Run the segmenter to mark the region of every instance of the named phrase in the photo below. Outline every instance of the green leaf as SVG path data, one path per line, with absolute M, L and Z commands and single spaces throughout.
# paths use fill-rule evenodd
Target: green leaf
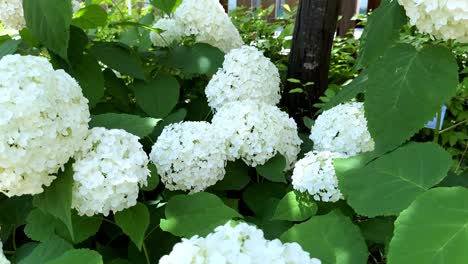
M 80 9 L 74 16 L 72 23 L 74 25 L 82 28 L 83 29 L 88 29 L 100 27 L 105 26 L 107 22 L 107 13 L 101 6 L 93 4 L 94 5 L 89 5 L 84 8 Z
M 167 75 L 161 75 L 146 83 L 142 82 L 136 85 L 135 90 L 136 102 L 142 109 L 144 111 L 152 117 L 157 118 L 164 118 L 170 113 L 177 104 L 179 99 L 180 87 L 179 83 L 174 77 Z
M 286 242 L 296 242 L 300 244 L 305 251 L 309 252 L 312 257 L 319 258 L 325 264 L 348 264 L 367 263 L 367 247 L 358 227 L 353 224 L 350 219 L 337 212 L 332 212 L 326 215 L 312 217 L 311 219 L 303 223 L 295 225 L 281 236 L 281 241 Z
M 295 88 L 291 90 L 287 93 L 293 94 L 296 93 L 302 93 L 305 91 L 301 88 Z
M 90 123 L 90 127 L 104 127 L 110 129 L 123 129 L 130 133 L 142 138 L 150 134 L 153 130 L 156 125 L 161 119 L 146 118 L 134 115 L 124 114 L 108 113 L 104 114 L 92 116 Z
M 188 73 L 204 75 L 213 75 L 221 67 L 224 60 L 224 53 L 220 50 L 207 44 L 197 43 L 191 47 L 183 46 L 179 46 L 175 48 L 169 52 L 167 58 L 160 62 L 165 64 L 170 67 L 181 69 Z
M 439 46 L 427 46 L 419 51 L 410 45 L 400 44 L 389 49 L 381 61 L 373 64 L 369 71 L 369 78 L 366 95 L 365 108 L 369 130 L 376 143 L 376 151 L 382 153 L 399 145 L 407 140 L 426 124 L 428 120 L 432 120 L 442 105 L 447 102 L 456 91 L 458 83 L 458 66 L 451 52 L 446 48 Z
M 212 187 L 215 190 L 242 190 L 249 183 L 250 179 L 248 172 L 249 167 L 241 160 L 238 160 L 234 162 L 228 162 L 226 166 L 226 173 L 223 179 Z
M 102 222 L 102 218 L 98 217 L 94 217 L 80 216 L 74 211 L 72 213 L 72 223 L 74 234 L 74 238 L 72 238 L 68 230 L 64 224 L 56 220 L 55 227 L 55 232 L 62 237 L 66 239 L 74 244 L 78 244 L 82 242 L 91 237 L 97 233 L 100 227 Z
M 433 186 L 439 183 L 447 174 L 452 162 L 450 154 L 439 146 L 433 143 L 411 143 L 379 158 L 362 168 L 346 171 L 342 171 L 336 167 L 336 172 L 339 179 L 339 187 L 349 203 L 357 213 L 371 217 L 379 215 L 396 215 L 404 209 L 419 195 L 423 193 Z
M 12 197 L 2 201 L 0 201 L 0 212 L 9 212 L 7 213 L 0 213 L 0 224 L 2 233 L 0 233 L 2 236 L 1 238 L 6 240 L 7 237 L 4 237 L 3 231 L 9 228 L 14 228 L 26 224 L 26 220 L 28 215 L 32 209 L 32 200 L 30 196 L 22 196 L 20 197 Z
M 42 193 L 38 195 L 34 196 L 33 202 L 34 206 L 40 209 L 44 212 L 49 214 L 61 220 L 67 227 L 73 238 L 73 229 L 71 215 L 72 196 L 73 176 L 73 171 L 72 166 L 70 161 L 65 167 L 65 170 L 57 175 L 57 179 Z
M 39 209 L 35 209 L 30 212 L 26 220 L 27 222 L 24 231 L 27 236 L 31 239 L 37 241 L 44 241 L 48 240 L 51 236 L 55 234 L 55 226 L 53 223 L 57 220 L 51 215 L 43 212 Z
M 67 60 L 67 51 L 70 35 L 69 29 L 72 21 L 72 10 L 71 1 L 57 0 L 23 0 L 24 17 L 26 21 L 27 26 L 35 37 L 50 50 L 59 55 L 63 59 Z
M 124 75 L 127 75 L 138 79 L 145 80 L 145 75 L 140 57 L 135 52 L 125 45 L 120 43 L 114 42 L 97 42 L 92 48 L 92 50 L 97 59 L 106 65 Z
M 355 98 L 359 93 L 363 93 L 366 88 L 368 80 L 368 74 L 364 70 L 361 74 L 354 79 L 348 84 L 344 86 L 340 92 L 336 95 L 330 98 L 328 102 L 323 105 L 319 112 L 321 112 L 330 109 L 339 104 L 347 102 Z
M 184 120 L 187 114 L 187 110 L 183 108 L 182 108 L 175 111 L 169 115 L 160 122 L 158 123 L 156 127 L 153 131 L 151 135 L 151 137 L 155 142 L 159 136 L 162 132 L 164 128 L 165 127 L 170 124 L 181 122 Z
M 152 163 L 148 165 L 148 167 L 150 170 L 151 174 L 149 178 L 148 177 L 148 182 L 147 186 L 142 187 L 141 189 L 145 191 L 153 191 L 158 185 L 160 181 L 160 179 L 157 171 L 157 167 L 153 164 Z
M 138 248 L 141 250 L 144 240 L 145 235 L 149 225 L 150 217 L 149 211 L 145 204 L 137 203 L 137 205 L 115 214 L 115 221 L 118 226 L 122 229 L 124 233 L 128 235 Z
M 160 226 L 162 230 L 169 232 L 177 236 L 190 237 L 194 235 L 204 236 L 210 233 L 217 227 L 224 224 L 228 221 L 234 218 L 242 217 L 239 213 L 224 204 L 220 198 L 213 194 L 203 192 L 190 195 L 177 195 L 171 198 L 167 204 L 165 211 L 166 219 L 161 219 Z
M 39 41 L 31 32 L 28 28 L 23 28 L 19 33 L 23 42 L 31 47 L 38 47 L 40 43 L 39 42 Z
M 377 60 L 382 53 L 384 51 L 393 44 L 398 37 L 400 31 L 405 24 L 407 20 L 404 8 L 399 5 L 397 1 L 384 1 L 369 17 L 361 39 L 360 55 L 358 61 L 358 65 L 361 66 L 367 67 Z
M 275 220 L 298 221 L 303 221 L 309 218 L 314 215 L 317 211 L 317 206 L 315 202 L 307 195 L 303 195 L 299 194 L 294 191 L 291 191 L 284 196 L 279 203 L 274 214 L 273 219 Z
M 262 165 L 259 165 L 256 167 L 257 173 L 269 180 L 275 182 L 281 182 L 285 183 L 286 182 L 283 170 L 284 171 L 286 167 L 286 160 L 284 156 L 279 153 L 278 154 Z
M 366 240 L 367 241 L 380 244 L 387 244 L 390 240 L 393 234 L 394 226 L 394 218 L 384 217 L 386 218 L 371 218 L 359 223 L 360 228 L 363 235 Z
M 177 7 L 181 4 L 182 0 L 150 0 L 151 4 L 160 10 L 169 15 L 175 11 Z
M 394 235 L 390 243 L 388 258 L 388 264 L 434 263 L 443 264 L 468 263 L 468 251 L 465 249 L 468 244 L 468 189 L 460 187 L 454 187 L 452 188 L 436 188 L 425 193 L 420 196 L 405 210 L 400 215 L 395 223 L 395 228 Z
M 73 65 L 73 75 L 79 83 L 82 89 L 84 95 L 89 101 L 89 105 L 91 109 L 100 101 L 104 94 L 104 77 L 102 72 L 101 67 L 98 62 L 93 56 L 87 54 L 80 57 L 79 61 Z
M 297 79 L 292 78 L 288 78 L 287 81 L 291 83 L 301 84 L 301 81 Z
M 18 47 L 21 42 L 20 40 L 9 39 L 2 44 L 0 46 L 0 59 L 5 56 L 8 55 L 15 53 Z
M 46 263 L 47 264 L 103 264 L 103 261 L 101 255 L 97 252 L 92 250 L 86 249 L 75 249 L 68 251 L 59 257 L 53 260 Z
M 252 184 L 244 191 L 243 195 L 243 199 L 247 206 L 255 213 L 258 218 L 262 218 L 271 219 L 277 206 L 278 202 L 287 194 L 285 185 L 277 183 L 266 182 L 261 184 Z
M 18 264 L 45 264 L 52 260 L 56 259 L 63 254 L 73 249 L 72 245 L 63 239 L 57 236 L 53 235 L 47 240 L 41 243 L 37 246 L 33 250 L 30 255 L 21 260 Z

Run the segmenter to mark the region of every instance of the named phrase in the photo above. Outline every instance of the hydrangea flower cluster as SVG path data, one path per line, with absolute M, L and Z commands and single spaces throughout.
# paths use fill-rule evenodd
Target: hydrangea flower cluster
M 5 256 L 3 253 L 3 245 L 1 240 L 0 242 L 0 264 L 10 264 L 10 262 Z
M 232 49 L 241 47 L 243 43 L 241 36 L 224 10 L 221 4 L 216 0 L 184 0 L 176 10 L 173 18 L 163 18 L 161 22 L 157 22 L 154 27 L 166 30 L 160 37 L 157 33 L 152 33 L 152 38 L 154 46 L 160 46 L 165 47 L 173 41 L 179 40 L 183 36 L 195 35 L 197 42 L 209 44 L 220 49 L 226 53 Z M 160 41 L 162 36 L 166 41 Z
M 321 264 L 320 260 L 315 258 L 311 258 L 309 253 L 303 250 L 299 244 L 295 243 L 283 243 L 277 239 L 273 240 L 269 240 L 265 239 L 263 231 L 245 223 L 240 223 L 234 226 L 234 223 L 228 222 L 227 224 L 218 227 L 205 238 L 196 236 L 189 239 L 184 239 L 175 245 L 171 253 L 161 258 L 159 264 L 201 263 L 214 264 L 220 263 L 233 264 L 243 263 L 258 264 L 266 263 L 279 264 Z
M 152 42 L 155 46 L 160 47 L 167 47 L 176 42 L 180 41 L 180 40 L 184 34 L 183 29 L 183 25 L 181 25 L 179 21 L 174 19 L 168 18 L 161 18 L 155 23 L 153 27 L 164 31 L 159 33 L 151 31 L 150 36 Z
M 23 7 L 23 0 L 0 0 L 0 22 L 4 24 L 6 28 L 13 29 L 18 31 L 25 27 L 26 23 L 24 18 Z M 73 13 L 76 13 L 81 7 L 80 1 L 76 0 L 72 0 L 72 5 Z
M 335 202 L 343 198 L 341 193 L 338 188 L 338 181 L 333 164 L 333 159 L 338 158 L 346 158 L 346 155 L 327 151 L 314 151 L 307 153 L 305 157 L 296 163 L 292 178 L 292 182 L 294 189 L 303 192 L 307 192 L 312 195 L 316 201 Z
M 228 158 L 230 160 L 241 158 L 249 165 L 254 167 L 258 165 L 262 165 L 278 153 L 282 154 L 286 158 L 288 167 L 296 161 L 297 155 L 300 151 L 300 146 L 302 142 L 299 138 L 295 121 L 277 107 L 263 103 L 248 100 L 229 103 L 217 111 L 212 120 L 214 126 L 219 127 L 222 134 L 226 139 Z
M 292 180 L 294 189 L 303 192 L 308 192 L 316 201 L 335 202 L 343 198 L 338 186 L 338 179 L 333 164 L 333 160 L 337 158 L 346 158 L 363 152 L 372 151 L 375 145 L 367 127 L 367 121 L 365 117 L 363 103 L 352 102 L 352 103 L 341 104 L 333 108 L 323 112 L 316 120 L 311 132 L 310 138 L 314 143 L 314 151 L 307 153 L 305 157 L 296 163 L 293 173 Z
M 108 215 L 110 211 L 117 212 L 136 205 L 140 186 L 145 186 L 147 183 L 147 178 L 150 174 L 148 167 L 148 158 L 141 145 L 138 137 L 119 129 L 92 128 L 90 131 L 80 150 L 75 157 L 76 161 L 73 165 L 74 174 L 73 177 L 74 180 L 72 198 L 72 207 L 76 209 L 80 215 L 85 215 L 90 216 L 98 214 Z
M 468 43 L 468 1 L 464 0 L 446 0 L 442 1 L 436 0 L 427 1 L 423 0 L 397 0 L 404 7 L 412 25 L 416 25 L 419 31 L 430 34 L 439 39 L 448 40 L 452 39 L 464 43 Z
M 49 62 L 44 58 L 32 56 L 8 55 L 0 59 L 0 191 L 10 196 L 41 193 L 44 186 L 48 186 L 55 178 L 54 174 L 65 164 L 80 146 L 87 133 L 90 116 L 87 99 L 83 96 L 81 88 L 75 80 L 62 70 L 54 70 Z
M 151 161 L 156 165 L 162 181 L 169 190 L 180 190 L 189 191 L 192 193 L 199 192 L 214 184 L 223 178 L 225 174 L 225 166 L 227 161 L 226 152 L 224 146 L 224 141 L 218 129 L 209 123 L 205 122 L 185 122 L 170 125 L 164 128 L 162 133 L 153 147 L 150 156 Z
M 314 142 L 314 150 L 324 150 L 342 153 L 352 156 L 364 152 L 373 151 L 375 144 L 368 130 L 366 118 L 364 112 L 364 107 L 363 103 L 353 102 L 352 103 L 340 104 L 322 113 L 316 120 L 314 125 L 311 129 L 310 139 Z
M 257 100 L 272 105 L 276 105 L 280 100 L 280 80 L 279 71 L 269 58 L 265 57 L 261 51 L 254 47 L 244 46 L 240 48 L 231 50 L 226 56 L 223 65 L 212 78 L 205 90 L 209 104 L 214 110 L 229 102 L 245 100 Z

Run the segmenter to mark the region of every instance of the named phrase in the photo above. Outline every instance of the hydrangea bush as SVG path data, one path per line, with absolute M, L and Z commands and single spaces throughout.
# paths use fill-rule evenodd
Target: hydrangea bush
M 361 41 L 355 69 L 357 77 L 343 86 L 334 97 L 327 96 L 316 115 L 292 119 L 281 99 L 288 91 L 283 91 L 276 57 L 262 52 L 263 46 L 245 42 L 217 0 L 150 1 L 151 5 L 130 16 L 126 6 L 110 1 L 32 0 L 0 1 L 0 22 L 15 32 L 0 37 L 0 264 L 139 263 L 210 263 L 344 264 L 379 263 L 468 263 L 466 234 L 468 199 L 465 153 L 459 153 L 462 160 L 454 164 L 449 153 L 438 144 L 445 132 L 466 124 L 466 119 L 454 124 L 442 124 L 441 107 L 453 97 L 464 100 L 460 90 L 467 86 L 466 62 L 457 63 L 451 49 L 455 43 L 467 42 L 466 1 L 423 1 L 385 0 L 370 16 Z M 421 137 L 419 131 L 435 116 L 436 125 Z M 287 39 L 290 28 L 284 30 L 280 38 Z M 459 48 L 457 58 L 464 60 Z

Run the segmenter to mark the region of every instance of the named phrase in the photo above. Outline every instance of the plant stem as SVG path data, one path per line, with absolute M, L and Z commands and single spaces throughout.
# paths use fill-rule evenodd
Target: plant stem
M 463 124 L 468 122 L 468 119 L 466 119 L 462 121 L 449 127 L 444 129 L 439 132 L 439 134 L 441 134 L 457 127 Z
M 4 250 L 4 252 L 3 250 L 4 254 L 9 255 L 14 255 L 17 253 L 14 251 Z
M 465 157 L 465 155 L 467 152 L 468 148 L 468 144 L 467 143 L 464 151 L 462 155 L 455 171 L 456 172 L 458 172 L 459 168 L 460 168 L 463 161 Z
M 145 242 L 143 242 L 143 246 L 142 246 L 145 256 L 147 264 L 151 264 L 150 261 L 150 260 L 146 246 Z
M 442 109 L 440 109 L 437 114 L 437 119 L 434 135 L 433 141 L 434 143 L 438 143 L 440 132 L 440 128 L 442 112 Z
M 12 245 L 15 252 L 17 250 L 16 241 L 16 225 L 13 230 L 12 237 Z

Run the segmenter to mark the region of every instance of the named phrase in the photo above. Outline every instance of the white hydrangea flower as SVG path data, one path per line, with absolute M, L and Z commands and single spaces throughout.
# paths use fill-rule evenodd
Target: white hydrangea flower
M 143 147 L 139 142 L 139 138 L 123 130 L 117 129 L 93 128 L 82 145 L 81 149 L 75 156 L 76 161 L 73 165 L 74 175 L 73 194 L 72 207 L 76 209 L 80 215 L 85 215 L 90 216 L 98 214 L 108 215 L 110 211 L 117 212 L 133 206 L 137 203 L 137 200 L 140 186 L 145 186 L 150 172 L 147 166 L 149 161 Z
M 180 41 L 184 33 L 183 30 L 183 26 L 178 20 L 170 18 L 161 18 L 155 23 L 153 27 L 163 30 L 165 32 L 158 33 L 151 31 L 150 36 L 151 40 L 154 46 L 159 47 L 165 47 L 169 46 L 175 42 Z
M 0 22 L 4 24 L 6 28 L 13 29 L 18 31 L 22 29 L 26 26 L 23 10 L 23 6 L 22 4 L 23 0 L 0 0 Z M 81 2 L 78 0 L 72 0 L 72 8 L 74 14 L 81 8 Z
M 416 25 L 419 31 L 430 34 L 437 38 L 447 40 L 451 39 L 456 40 L 462 43 L 468 43 L 468 0 L 397 0 L 404 7 L 412 25 Z
M 177 243 L 169 255 L 164 256 L 160 259 L 159 264 L 194 264 L 198 263 L 211 264 L 217 264 L 221 263 L 230 264 L 248 263 L 253 264 L 321 264 L 320 260 L 315 258 L 311 258 L 309 253 L 303 250 L 301 246 L 297 243 L 283 243 L 277 239 L 273 240 L 267 240 L 264 236 L 263 231 L 255 227 L 245 223 L 240 223 L 234 226 L 234 223 L 229 222 L 222 226 L 217 227 L 214 232 L 207 235 L 207 237 L 201 237 L 195 236 L 189 239 L 182 239 L 182 242 Z
M 22 4 L 23 0 L 0 0 L 0 21 L 5 27 L 9 29 L 20 30 L 25 27 L 25 22 L 23 14 L 23 8 Z
M 297 126 L 295 121 L 277 107 L 249 100 L 229 103 L 222 107 L 213 117 L 213 125 L 219 128 L 222 134 L 226 139 L 229 160 L 233 160 L 241 158 L 249 165 L 255 167 L 258 165 L 262 165 L 278 153 L 282 154 L 286 159 L 288 168 L 296 161 L 297 155 L 300 151 L 300 146 L 302 142 L 298 135 Z
M 169 190 L 182 190 L 194 193 L 202 191 L 220 181 L 225 176 L 225 167 L 227 160 L 224 140 L 219 130 L 212 125 L 206 122 L 184 122 L 182 123 L 172 124 L 166 127 L 155 143 L 150 154 L 150 159 L 156 166 L 162 181 Z
M 173 17 L 183 25 L 184 35 L 196 35 L 197 42 L 209 44 L 220 49 L 226 53 L 232 49 L 241 47 L 243 43 L 241 36 L 226 13 L 218 0 L 183 0 L 180 6 L 176 10 Z
M 49 62 L 44 58 L 32 56 L 8 55 L 0 59 L 0 191 L 9 196 L 42 193 L 43 186 L 48 186 L 55 178 L 54 174 L 65 164 L 80 147 L 87 133 L 90 116 L 87 99 L 83 96 L 81 88 L 75 80 L 62 70 L 54 70 Z
M 208 100 L 209 105 L 214 109 L 220 107 L 229 102 L 244 100 L 256 100 L 267 104 L 276 105 L 280 100 L 280 78 L 279 71 L 269 58 L 265 57 L 261 51 L 254 47 L 244 46 L 240 48 L 231 50 L 226 56 L 222 67 L 212 78 L 205 90 Z
M 314 125 L 311 129 L 310 139 L 314 142 L 314 149 L 321 151 L 323 150 L 342 153 L 352 156 L 363 152 L 374 151 L 375 144 L 368 130 L 367 124 L 367 120 L 365 116 L 363 103 L 354 102 L 352 103 L 341 104 L 323 112 L 316 120 Z
M 5 256 L 3 253 L 3 245 L 1 240 L 0 242 L 0 264 L 10 264 L 10 262 Z
M 338 158 L 346 158 L 346 154 L 337 153 L 326 151 L 314 151 L 306 154 L 306 156 L 295 164 L 292 177 L 292 184 L 294 189 L 303 192 L 308 192 L 316 201 L 335 202 L 343 198 L 343 196 L 338 188 L 338 182 L 333 163 L 333 159 Z

